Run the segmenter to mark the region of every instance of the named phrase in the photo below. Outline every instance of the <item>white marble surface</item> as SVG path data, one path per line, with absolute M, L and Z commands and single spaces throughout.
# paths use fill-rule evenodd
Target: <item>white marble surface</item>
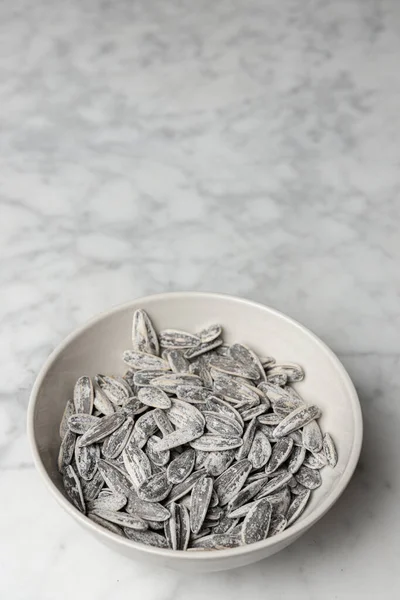
M 311 600 L 397 598 L 399 578 L 400 436 L 399 236 L 400 84 L 400 10 L 396 0 L 329 0 L 160 1 L 4 0 L 0 8 L 0 597 L 9 600 L 119 599 L 184 600 L 263 598 Z M 152 292 L 183 289 L 223 291 L 267 303 L 297 318 L 319 334 L 341 356 L 359 391 L 365 419 L 365 441 L 360 465 L 349 488 L 331 512 L 297 543 L 272 559 L 248 568 L 202 578 L 152 570 L 112 554 L 78 528 L 49 497 L 34 470 L 25 435 L 25 417 L 29 390 L 44 359 L 69 331 L 103 308 Z

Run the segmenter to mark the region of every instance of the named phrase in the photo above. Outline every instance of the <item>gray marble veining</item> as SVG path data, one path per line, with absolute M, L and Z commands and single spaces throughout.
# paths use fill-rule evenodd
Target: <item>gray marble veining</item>
M 383 582 L 390 595 L 398 579 L 400 479 L 398 465 L 399 376 L 400 146 L 399 6 L 396 0 L 299 1 L 245 0 L 191 3 L 186 0 L 31 2 L 4 0 L 0 5 L 0 361 L 0 596 L 12 600 L 74 599 L 76 582 L 65 575 L 74 572 L 87 598 L 131 598 L 133 588 L 149 600 L 222 598 L 273 598 L 309 600 L 378 598 Z M 115 556 L 79 530 L 55 505 L 35 476 L 25 434 L 25 415 L 30 386 L 47 355 L 64 336 L 99 310 L 147 293 L 186 289 L 217 291 L 240 295 L 274 306 L 305 323 L 338 352 L 359 389 L 365 420 L 365 442 L 360 466 L 348 490 L 332 511 L 299 542 L 266 562 L 232 573 L 214 574 L 203 580 L 166 572 L 154 578 L 148 569 Z M 88 572 L 107 561 L 109 570 L 97 569 L 95 580 Z

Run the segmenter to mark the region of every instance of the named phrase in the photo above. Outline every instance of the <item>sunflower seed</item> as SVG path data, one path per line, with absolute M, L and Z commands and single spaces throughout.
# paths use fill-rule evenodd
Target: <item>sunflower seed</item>
M 171 422 L 178 428 L 184 429 L 189 428 L 202 431 L 205 425 L 205 418 L 201 412 L 193 405 L 180 400 L 176 400 L 172 399 L 170 408 L 166 412 Z
M 214 488 L 218 496 L 220 505 L 223 506 L 227 504 L 235 496 L 236 496 L 243 486 L 249 473 L 250 473 L 252 466 L 249 460 L 243 459 L 230 467 L 221 475 L 215 480 Z
M 261 414 L 258 418 L 258 422 L 261 424 L 271 426 L 275 426 L 279 424 L 282 419 L 279 415 L 277 415 L 274 413 L 271 413 L 267 414 Z
M 162 523 L 169 519 L 170 515 L 170 511 L 160 503 L 154 502 L 149 502 L 142 500 L 137 496 L 132 493 L 128 499 L 128 503 L 126 507 L 126 511 L 134 516 L 136 516 L 154 525 L 155 522 Z
M 259 374 L 258 369 L 251 364 L 250 365 L 238 362 L 232 358 L 215 355 L 211 358 L 210 363 L 210 367 L 218 371 L 248 379 L 259 379 Z
M 75 459 L 79 475 L 82 479 L 87 480 L 92 479 L 97 469 L 97 463 L 100 456 L 100 448 L 96 443 L 89 446 L 81 446 L 81 438 L 79 438 L 75 445 Z
M 161 389 L 165 392 L 173 394 L 176 394 L 178 386 L 187 385 L 201 387 L 202 383 L 201 379 L 196 375 L 181 373 L 183 374 L 173 373 L 167 373 L 163 376 L 154 378 L 151 382 L 151 385 Z
M 294 479 L 288 482 L 288 486 L 290 487 L 290 491 L 292 495 L 301 495 L 301 494 L 306 492 L 307 488 L 306 488 L 295 480 L 295 478 L 292 478 Z
M 88 509 L 91 511 L 99 509 L 104 509 L 113 511 L 117 511 L 124 507 L 127 503 L 127 499 L 125 495 L 119 494 L 112 493 L 99 497 L 88 505 Z
M 155 423 L 158 428 L 161 432 L 164 437 L 174 431 L 172 424 L 164 411 L 160 409 L 156 409 L 153 414 Z
M 287 525 L 287 520 L 282 514 L 278 514 L 274 516 L 273 516 L 271 520 L 270 526 L 268 534 L 268 537 L 271 537 L 280 533 L 285 530 L 285 529 Z
M 138 395 L 139 400 L 144 404 L 151 407 L 159 408 L 163 409 L 171 407 L 171 401 L 165 392 L 158 388 L 149 386 L 150 387 L 143 387 L 139 390 Z
M 270 459 L 272 450 L 271 445 L 268 439 L 262 431 L 256 431 L 248 456 L 248 460 L 252 463 L 253 468 L 258 470 L 265 466 Z
M 317 422 L 314 419 L 304 426 L 302 430 L 302 434 L 303 444 L 306 449 L 313 453 L 319 452 L 322 450 L 323 440 L 322 433 L 320 428 Z
M 212 451 L 204 453 L 205 459 L 202 465 L 206 470 L 208 474 L 214 476 L 212 477 L 217 477 L 223 473 L 230 465 L 233 461 L 235 456 L 235 450 L 224 450 L 222 451 Z M 202 452 L 203 451 L 197 450 L 196 453 Z
M 247 457 L 250 451 L 252 445 L 256 430 L 257 426 L 257 422 L 255 418 L 249 422 L 242 438 L 243 442 L 242 446 L 239 449 L 237 453 L 237 461 Z
M 197 334 L 203 344 L 205 344 L 209 343 L 213 341 L 221 335 L 222 331 L 222 326 L 219 324 L 213 324 L 203 329 Z
M 200 470 L 193 472 L 180 483 L 174 486 L 170 494 L 167 499 L 167 503 L 169 503 L 177 500 L 189 493 L 193 487 L 197 479 L 206 473 L 205 469 L 200 469 Z
M 290 393 L 289 395 L 288 390 L 283 388 L 278 385 L 268 382 L 260 382 L 257 387 L 270 401 L 273 405 L 276 401 L 284 399 L 290 400 L 291 398 Z
M 289 456 L 292 450 L 293 446 L 293 440 L 290 438 L 282 438 L 274 445 L 270 459 L 266 467 L 265 472 L 266 474 L 270 474 L 277 470 L 279 466 L 283 464 Z
M 229 502 L 227 506 L 227 512 L 230 513 L 234 511 L 238 508 L 248 503 L 255 497 L 262 487 L 267 479 L 267 475 L 264 475 L 264 478 L 248 483 L 248 479 L 247 481 L 248 485 L 240 490 Z
M 296 474 L 296 480 L 302 485 L 308 489 L 315 489 L 320 486 L 322 482 L 321 477 L 320 471 L 316 469 L 311 469 L 303 465 L 302 465 L 299 470 Z
M 110 416 L 115 412 L 113 404 L 110 401 L 101 389 L 96 384 L 94 395 L 94 407 L 102 414 L 106 416 Z
M 295 497 L 290 505 L 286 515 L 287 523 L 287 527 L 293 524 L 299 517 L 303 512 L 308 502 L 312 490 L 305 490 L 307 491 L 296 496 Z
M 243 428 L 238 422 L 238 421 L 230 418 L 225 415 L 206 411 L 203 414 L 205 418 L 207 428 L 211 433 L 215 433 L 223 435 L 241 436 L 243 432 Z
M 148 456 L 152 463 L 159 466 L 164 466 L 168 464 L 170 459 L 170 451 L 168 450 L 160 452 L 156 450 L 156 444 L 162 439 L 155 435 L 149 438 L 146 448 L 146 452 Z
M 158 370 L 167 371 L 169 370 L 169 366 L 168 362 L 161 358 L 148 353 L 126 350 L 123 354 L 123 359 L 126 364 L 130 367 L 134 369 L 141 370 Z
M 190 474 L 194 468 L 195 458 L 195 451 L 191 448 L 186 450 L 169 464 L 167 470 L 167 478 L 170 483 L 175 485 L 180 483 L 186 479 Z
M 326 433 L 323 438 L 323 450 L 328 462 L 331 467 L 335 467 L 337 463 L 338 457 L 336 448 L 333 440 L 330 434 Z
M 81 484 L 83 495 L 86 502 L 91 502 L 95 500 L 98 496 L 105 483 L 102 475 L 98 469 L 92 479 L 88 481 L 82 481 Z
M 124 464 L 131 480 L 136 488 L 137 488 L 152 476 L 152 471 L 150 462 L 147 456 L 136 444 L 133 438 L 131 437 L 122 454 Z
M 304 379 L 305 375 L 304 371 L 302 367 L 296 364 L 292 363 L 285 363 L 283 364 L 275 364 L 275 368 L 283 370 L 286 374 L 287 378 L 287 382 L 292 383 L 301 381 Z
M 321 469 L 326 466 L 328 463 L 324 452 L 322 451 L 314 454 L 312 453 L 307 453 L 306 457 L 303 464 L 307 467 L 311 469 Z
M 281 421 L 279 425 L 275 428 L 274 433 L 276 437 L 280 438 L 306 425 L 311 421 L 320 417 L 321 413 L 320 409 L 314 405 L 310 405 L 308 406 L 300 406 L 293 411 Z
M 263 540 L 267 537 L 271 521 L 272 509 L 268 499 L 264 498 L 255 503 L 255 504 L 248 512 L 244 520 L 241 533 L 243 543 L 248 544 Z
M 84 434 L 91 427 L 95 424 L 100 422 L 100 418 L 95 416 L 84 413 L 78 413 L 70 416 L 68 420 L 68 428 L 73 432 L 80 435 Z
M 225 398 L 246 402 L 258 401 L 259 399 L 258 394 L 250 387 L 241 383 L 236 381 L 223 373 L 219 373 L 214 383 L 214 388 L 215 392 L 222 394 Z
M 166 498 L 172 489 L 172 484 L 168 482 L 166 472 L 161 472 L 151 476 L 142 482 L 138 487 L 137 492 L 140 499 L 149 502 L 160 502 Z
M 90 377 L 86 376 L 81 376 L 77 381 L 75 385 L 74 390 L 73 399 L 76 413 L 84 413 L 91 414 L 93 407 L 93 402 L 94 398 L 93 387 Z
M 209 396 L 205 404 L 198 407 L 199 410 L 203 412 L 213 412 L 225 415 L 229 418 L 237 421 L 243 429 L 244 423 L 242 417 L 238 411 L 232 406 L 227 402 L 215 396 Z
M 167 329 L 160 332 L 159 337 L 161 347 L 165 348 L 182 349 L 186 349 L 195 347 L 199 345 L 201 340 L 198 336 L 183 331 L 171 329 Z
M 150 436 L 157 432 L 157 425 L 155 421 L 155 410 L 152 410 L 141 415 L 137 420 L 134 426 L 133 437 L 135 443 L 141 448 L 145 445 Z
M 283 370 L 278 367 L 271 367 L 273 368 L 269 369 L 266 375 L 266 379 L 268 383 L 270 383 L 281 386 L 285 386 L 287 382 L 288 378 L 287 373 Z
M 116 413 L 109 416 L 106 416 L 99 420 L 99 422 L 93 425 L 82 435 L 81 442 L 81 446 L 89 445 L 99 441 L 103 439 L 108 436 L 121 426 L 125 419 L 125 415 Z
M 216 434 L 205 434 L 190 442 L 191 447 L 197 450 L 210 451 L 219 451 L 226 450 L 239 447 L 243 443 L 240 437 L 218 435 Z
M 175 502 L 172 502 L 170 506 L 170 517 L 165 523 L 164 527 L 164 531 L 168 546 L 169 547 L 174 550 L 178 550 L 178 543 L 180 540 L 180 523 L 178 527 L 178 521 L 179 517 L 178 512 L 179 511 L 178 506 Z M 177 530 L 179 526 L 179 531 Z
M 182 504 L 176 504 L 176 519 L 178 524 L 177 529 L 177 546 L 179 550 L 187 550 L 189 544 L 191 531 L 190 528 L 190 518 L 188 509 Z
M 171 370 L 175 373 L 189 373 L 189 369 L 190 365 L 189 361 L 185 358 L 183 352 L 179 350 L 173 349 L 168 352 L 168 360 Z
M 190 364 L 189 371 L 191 374 L 196 375 L 201 379 L 204 386 L 208 388 L 212 388 L 213 382 L 209 368 L 206 360 L 205 359 L 205 355 L 200 355 Z
M 134 373 L 133 381 L 134 385 L 140 387 L 145 386 L 149 386 L 151 381 L 156 378 L 164 375 L 166 371 L 164 370 L 141 370 Z
M 191 403 L 204 403 L 210 396 L 210 391 L 200 387 L 188 385 L 178 385 L 176 391 L 178 399 Z
M 291 473 L 287 471 L 282 473 L 271 479 L 266 482 L 259 492 L 256 497 L 257 500 L 275 492 L 286 486 L 293 477 Z
M 91 512 L 89 512 L 87 516 L 91 520 L 109 531 L 123 537 L 124 533 L 120 526 L 114 524 Z
M 242 410 L 241 413 L 242 417 L 245 422 L 250 420 L 256 417 L 258 417 L 267 411 L 269 407 L 267 404 L 260 404 L 260 405 L 250 408 L 246 410 Z
M 125 536 L 132 541 L 159 548 L 169 548 L 165 537 L 153 531 L 149 530 L 144 531 L 140 531 L 128 528 L 124 528 Z
M 58 469 L 60 473 L 64 473 L 65 469 L 71 462 L 74 455 L 75 445 L 77 435 L 68 429 L 61 443 L 58 456 Z
M 293 474 L 297 473 L 297 472 L 303 463 L 306 455 L 306 449 L 302 446 L 294 446 L 291 455 L 288 465 L 288 471 Z
M 74 404 L 72 400 L 68 400 L 65 407 L 61 421 L 59 430 L 61 439 L 63 439 L 69 428 L 68 421 L 69 423 L 69 418 L 75 413 L 75 409 Z
M 189 550 L 193 549 L 194 550 L 220 550 L 230 548 L 234 548 L 241 545 L 241 541 L 239 535 L 232 532 L 222 534 L 214 534 L 195 539 L 192 540 L 191 548 Z
M 142 309 L 137 309 L 133 315 L 132 332 L 132 338 L 133 350 L 158 356 L 159 354 L 159 345 L 157 335 L 150 319 L 146 312 Z
M 193 533 L 199 533 L 202 526 L 208 510 L 213 488 L 213 481 L 211 477 L 203 474 L 195 483 L 192 489 L 191 498 L 190 521 L 190 528 Z
M 126 476 L 119 468 L 107 461 L 99 459 L 97 464 L 99 472 L 107 485 L 113 492 L 124 495 L 129 496 L 132 490 L 132 485 Z
M 71 465 L 67 465 L 64 470 L 63 479 L 64 490 L 71 501 L 77 509 L 84 513 L 86 509 L 80 481 L 72 466 Z
M 194 347 L 190 348 L 185 351 L 185 358 L 192 359 L 212 350 L 223 344 L 222 343 L 222 339 L 216 339 L 212 341 L 205 343 L 201 343 Z
M 141 531 L 145 531 L 148 527 L 146 522 L 139 518 L 126 513 L 119 512 L 103 509 L 97 509 L 92 511 L 92 513 L 106 520 L 121 526 L 124 527 Z
M 120 427 L 116 430 L 108 437 L 104 441 L 102 447 L 102 452 L 103 456 L 107 459 L 114 459 L 118 457 L 124 449 L 130 436 L 132 432 L 133 426 L 133 418 L 128 417 Z
M 261 379 L 266 380 L 265 372 L 262 365 L 260 360 L 256 354 L 249 348 L 243 344 L 235 343 L 230 348 L 230 356 L 237 361 L 245 365 L 253 368 L 257 372 L 257 376 L 253 378 L 257 380 L 261 378 Z

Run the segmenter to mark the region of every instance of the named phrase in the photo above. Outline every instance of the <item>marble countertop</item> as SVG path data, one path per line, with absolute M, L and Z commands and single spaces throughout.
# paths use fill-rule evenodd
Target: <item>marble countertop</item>
M 34 2 L 4 0 L 0 5 L 0 494 L 0 597 L 9 600 L 102 600 L 140 598 L 147 600 L 264 599 L 326 600 L 396 598 L 399 584 L 400 408 L 399 162 L 400 158 L 399 10 L 396 0 L 299 1 L 245 0 L 193 3 L 175 0 Z M 359 391 L 365 422 L 365 441 L 359 466 L 346 492 L 327 516 L 290 548 L 264 562 L 235 571 L 200 577 L 153 569 L 113 554 L 77 526 L 49 496 L 33 467 L 24 429 L 28 396 L 36 374 L 49 353 L 72 330 L 98 311 L 144 294 L 183 289 L 227 292 L 269 304 L 296 318 L 320 335 L 340 356 Z

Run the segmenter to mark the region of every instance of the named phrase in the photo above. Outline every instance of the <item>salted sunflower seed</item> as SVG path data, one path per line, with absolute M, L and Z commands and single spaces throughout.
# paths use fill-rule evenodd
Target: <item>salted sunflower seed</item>
M 288 378 L 287 373 L 283 370 L 278 367 L 271 367 L 273 368 L 269 369 L 266 375 L 266 379 L 268 383 L 272 383 L 281 386 L 285 386 L 287 382 Z
M 200 469 L 200 470 L 192 472 L 185 480 L 178 484 L 173 487 L 170 494 L 167 499 L 167 503 L 173 502 L 179 499 L 189 493 L 193 487 L 197 479 L 206 473 L 205 469 Z
M 292 450 L 293 446 L 293 440 L 290 438 L 281 438 L 274 446 L 270 458 L 265 470 L 265 474 L 271 474 L 278 469 L 278 467 L 284 463 L 289 456 Z
M 175 373 L 189 373 L 189 369 L 190 365 L 189 361 L 185 358 L 183 353 L 181 350 L 173 349 L 168 352 L 168 357 L 167 357 L 171 370 Z
M 303 465 L 311 469 L 321 469 L 326 466 L 328 463 L 324 452 L 321 451 L 314 454 L 308 452 L 303 463 Z
M 134 369 L 141 370 L 157 370 L 168 371 L 170 368 L 168 362 L 161 358 L 153 355 L 142 352 L 126 350 L 123 354 L 123 359 L 126 364 L 130 367 Z
M 61 421 L 59 430 L 61 439 L 63 439 L 69 428 L 68 422 L 70 417 L 75 413 L 75 408 L 74 404 L 72 400 L 68 400 L 65 407 Z
M 237 361 L 247 366 L 252 368 L 257 374 L 253 379 L 265 379 L 265 372 L 262 365 L 260 360 L 256 354 L 249 348 L 243 344 L 235 343 L 230 347 L 230 356 Z
M 139 370 L 134 373 L 133 380 L 134 385 L 138 387 L 149 386 L 152 380 L 156 378 L 164 375 L 166 371 L 164 370 Z
M 193 533 L 199 533 L 205 519 L 209 506 L 213 488 L 213 479 L 207 475 L 202 475 L 195 483 L 192 489 L 191 496 L 190 523 L 190 528 Z
M 267 496 L 272 508 L 272 512 L 273 516 L 279 515 L 286 515 L 288 509 L 291 501 L 291 495 L 289 486 L 285 486 L 278 491 Z
M 272 451 L 271 445 L 268 439 L 262 431 L 256 431 L 247 459 L 252 463 L 253 468 L 258 470 L 267 464 L 270 459 Z
M 279 368 L 285 372 L 287 376 L 287 382 L 291 383 L 298 382 L 302 381 L 304 379 L 305 375 L 303 368 L 299 365 L 292 363 L 281 363 L 275 365 L 275 368 Z
M 167 478 L 170 483 L 175 485 L 180 483 L 186 479 L 190 474 L 193 470 L 195 462 L 195 451 L 191 448 L 189 448 L 172 461 L 170 463 L 167 468 Z
M 261 414 L 258 418 L 258 422 L 261 424 L 265 425 L 274 426 L 274 427 L 279 424 L 282 419 L 283 418 L 274 413 L 271 413 L 267 414 Z
M 177 429 L 171 433 L 163 437 L 155 446 L 157 452 L 164 451 L 179 447 L 187 443 L 193 443 L 197 438 L 202 437 L 203 429 L 198 427 L 192 427 L 194 428 L 182 429 Z
M 170 460 L 170 450 L 160 451 L 156 450 L 156 446 L 161 439 L 158 436 L 154 435 L 149 438 L 146 447 L 146 452 L 151 462 L 158 466 L 164 466 L 168 464 Z
M 188 349 L 185 352 L 185 357 L 188 359 L 192 359 L 217 348 L 223 343 L 221 339 L 216 339 L 206 343 L 201 343 L 198 345 Z
M 180 400 L 195 404 L 200 403 L 204 403 L 210 396 L 210 391 L 205 389 L 201 387 L 188 385 L 178 385 L 176 391 L 177 396 Z
M 152 473 L 151 465 L 148 457 L 136 444 L 133 438 L 131 437 L 122 454 L 123 462 L 131 480 L 136 488 L 137 488 L 143 483 L 151 477 Z
M 100 418 L 89 414 L 83 413 L 78 413 L 70 416 L 68 420 L 68 428 L 73 432 L 80 435 L 84 434 L 92 426 L 100 421 Z
M 127 538 L 135 542 L 159 548 L 169 548 L 165 537 L 151 530 L 141 531 L 129 528 L 125 528 L 124 531 Z
M 254 418 L 258 417 L 268 411 L 269 407 L 269 406 L 263 403 L 264 404 L 259 404 L 259 405 L 252 408 L 249 408 L 241 411 L 242 419 L 243 417 L 244 422 L 252 420 Z
M 205 425 L 205 418 L 201 412 L 193 405 L 177 399 L 171 399 L 171 407 L 166 412 L 171 422 L 178 428 L 183 429 L 187 429 L 189 428 L 199 430 L 203 430 Z
M 206 423 L 207 428 L 211 433 L 215 433 L 223 435 L 241 436 L 243 432 L 243 428 L 240 424 L 236 419 L 232 419 L 224 414 L 216 413 L 205 411 L 203 413 Z
M 103 509 L 97 509 L 92 511 L 92 513 L 97 515 L 106 520 L 121 526 L 125 528 L 133 529 L 141 531 L 148 529 L 147 523 L 143 520 L 139 518 L 126 513 L 119 512 Z
M 100 448 L 96 443 L 89 446 L 81 446 L 81 438 L 79 438 L 75 445 L 75 459 L 78 472 L 81 478 L 85 480 L 89 480 L 92 479 L 97 469 L 97 464 L 100 457 Z
M 221 394 L 226 398 L 243 402 L 260 401 L 257 392 L 253 391 L 251 387 L 236 381 L 230 377 L 221 372 L 217 376 L 214 382 L 214 391 Z
M 114 492 L 120 494 L 128 496 L 132 493 L 132 484 L 128 478 L 122 470 L 115 465 L 103 459 L 99 459 L 97 465 L 100 473 L 108 487 Z
M 271 537 L 280 533 L 284 531 L 287 525 L 287 519 L 282 514 L 278 514 L 278 515 L 272 517 L 268 534 L 268 537 Z
M 133 350 L 158 356 L 159 354 L 159 345 L 157 335 L 150 319 L 146 312 L 142 309 L 137 309 L 133 315 L 132 332 L 132 338 Z
M 331 467 L 335 467 L 338 460 L 338 456 L 336 448 L 333 440 L 330 434 L 326 433 L 323 438 L 323 450 L 328 462 Z
M 66 468 L 71 462 L 74 455 L 75 446 L 77 437 L 75 433 L 68 429 L 61 443 L 58 456 L 58 470 L 63 474 Z
M 190 333 L 178 330 L 171 329 L 167 329 L 160 332 L 159 338 L 160 344 L 162 348 L 187 349 L 195 347 L 199 345 L 201 341 L 199 337 Z
M 146 444 L 150 436 L 157 432 L 157 425 L 155 419 L 155 414 L 156 410 L 149 411 L 141 415 L 137 420 L 134 426 L 133 437 L 134 442 L 141 448 Z
M 267 481 L 261 489 L 259 493 L 257 494 L 256 499 L 260 499 L 279 490 L 288 484 L 293 477 L 291 473 L 286 471 Z
M 156 502 L 148 502 L 140 499 L 135 493 L 131 493 L 128 499 L 126 510 L 127 512 L 144 520 L 154 527 L 154 523 L 164 523 L 170 516 L 170 511 L 160 503 Z
M 182 504 L 176 504 L 176 519 L 178 524 L 177 531 L 177 545 L 179 550 L 187 550 L 189 544 L 191 531 L 190 526 L 190 517 L 188 509 Z
M 302 430 L 302 434 L 303 446 L 312 453 L 316 453 L 322 451 L 323 442 L 323 438 L 321 430 L 317 422 L 314 419 L 304 426 Z
M 114 377 L 98 374 L 94 380 L 102 392 L 114 406 L 121 406 L 127 403 L 132 392 L 131 388 L 123 378 Z
M 138 399 L 144 404 L 151 407 L 165 409 L 171 407 L 171 400 L 164 391 L 158 388 L 149 386 L 147 387 L 143 387 L 139 390 L 138 395 Z
M 91 520 L 109 531 L 117 535 L 124 537 L 124 533 L 121 527 L 110 522 L 94 513 L 90 512 L 89 512 L 87 516 Z
M 312 490 L 306 490 L 306 492 L 300 494 L 295 497 L 290 505 L 286 515 L 287 523 L 287 527 L 293 524 L 299 517 L 303 512 L 308 502 Z
M 92 479 L 88 481 L 82 481 L 81 484 L 83 495 L 86 502 L 91 502 L 95 500 L 98 496 L 105 483 L 105 482 L 101 473 L 98 469 Z
M 221 335 L 222 331 L 222 326 L 219 324 L 213 324 L 203 329 L 197 334 L 203 344 L 205 344 L 209 343 L 213 341 Z
M 169 494 L 172 488 L 172 484 L 168 481 L 166 472 L 161 472 L 151 476 L 141 483 L 137 489 L 137 492 L 140 499 L 149 502 L 159 502 L 165 499 Z
M 257 422 L 255 418 L 249 422 L 242 438 L 243 442 L 237 453 L 237 461 L 247 457 L 250 451 L 252 445 L 256 430 L 257 426 Z
M 308 489 L 315 489 L 319 487 L 322 483 L 320 471 L 316 469 L 311 469 L 307 467 L 303 464 L 300 468 L 296 475 L 296 480 L 302 485 Z
M 104 509 L 113 511 L 117 511 L 121 509 L 125 506 L 127 502 L 127 498 L 122 494 L 111 493 L 106 495 L 100 496 L 95 500 L 88 505 L 88 509 L 91 511 L 99 509 Z
M 169 519 L 165 522 L 164 529 L 165 536 L 167 541 L 168 547 L 174 550 L 178 550 L 178 544 L 180 540 L 180 523 L 178 523 L 179 516 L 177 511 L 179 511 L 178 506 L 175 502 L 172 502 L 170 506 L 170 515 Z
M 293 474 L 297 473 L 304 461 L 306 456 L 306 448 L 303 446 L 294 446 L 292 451 L 288 465 L 288 471 Z
M 219 550 L 237 547 L 241 545 L 241 541 L 239 535 L 232 531 L 227 533 L 221 534 L 213 534 L 196 539 L 193 539 L 191 546 L 188 550 Z
M 230 466 L 234 459 L 235 455 L 235 450 L 225 450 L 223 451 L 213 451 L 204 453 L 205 459 L 202 465 L 206 470 L 208 474 L 214 477 L 218 477 Z M 197 450 L 196 453 L 203 452 L 201 451 Z
M 236 436 L 226 436 L 214 434 L 209 434 L 207 433 L 190 442 L 191 447 L 197 450 L 210 451 L 219 451 L 231 449 L 241 446 L 243 442 L 241 438 Z
M 259 374 L 258 369 L 251 364 L 245 364 L 238 362 L 232 358 L 215 355 L 210 361 L 210 367 L 218 371 L 232 375 L 237 376 L 248 379 L 259 379 Z
M 306 406 L 300 406 L 293 411 L 283 419 L 275 429 L 273 434 L 277 437 L 280 438 L 306 425 L 311 421 L 320 417 L 321 415 L 321 410 L 315 405 L 310 405 Z
M 255 504 L 248 512 L 244 520 L 241 532 L 242 541 L 244 544 L 248 544 L 263 540 L 267 537 L 271 521 L 272 509 L 268 499 L 264 498 L 255 503 Z
M 93 407 L 94 394 L 93 390 L 93 386 L 90 377 L 86 376 L 81 376 L 77 381 L 75 385 L 74 390 L 73 399 L 76 413 L 82 413 L 91 414 Z
M 257 494 L 260 490 L 264 484 L 267 479 L 266 475 L 263 476 L 265 478 L 254 481 L 250 483 L 246 482 L 247 483 L 246 487 L 242 488 L 229 502 L 227 506 L 227 510 L 228 514 L 234 511 L 238 508 L 249 503 Z
M 201 387 L 202 383 L 201 379 L 196 375 L 181 373 L 166 373 L 165 375 L 155 378 L 151 381 L 151 385 L 161 389 L 165 392 L 172 394 L 176 394 L 178 386 L 187 385 Z
M 125 447 L 132 432 L 133 428 L 133 418 L 127 417 L 123 424 L 108 437 L 104 441 L 102 447 L 102 452 L 103 456 L 107 459 L 115 459 L 121 454 Z
M 80 442 L 82 446 L 89 445 L 98 442 L 111 434 L 122 425 L 125 420 L 125 415 L 117 413 L 102 418 L 83 434 Z
M 243 430 L 244 424 L 243 419 L 239 412 L 229 403 L 215 396 L 209 396 L 204 405 L 199 406 L 198 409 L 203 412 L 213 412 L 225 415 L 229 418 L 237 421 Z
M 79 510 L 84 513 L 86 509 L 81 484 L 79 478 L 71 465 L 66 465 L 63 476 L 63 483 L 65 491 L 67 495 L 70 499 L 73 505 Z
M 100 389 L 98 385 L 96 384 L 94 392 L 94 408 L 100 413 L 106 416 L 112 415 L 115 411 L 114 406 L 107 397 L 104 392 Z
M 214 488 L 218 496 L 220 505 L 223 506 L 227 504 L 235 496 L 236 496 L 243 486 L 252 468 L 251 462 L 247 459 L 243 459 L 230 467 L 221 475 L 215 480 Z
M 158 428 L 161 432 L 163 436 L 167 435 L 173 432 L 174 430 L 173 426 L 168 417 L 164 411 L 160 409 L 156 409 L 153 414 L 155 423 Z

